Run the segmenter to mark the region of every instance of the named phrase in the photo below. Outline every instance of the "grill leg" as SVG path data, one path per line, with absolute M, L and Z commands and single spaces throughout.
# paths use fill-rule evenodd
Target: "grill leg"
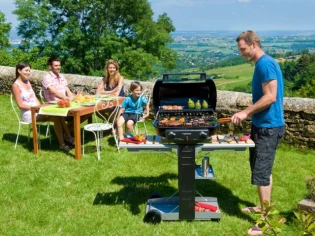
M 194 145 L 178 145 L 178 177 L 179 199 L 179 219 L 191 220 L 195 219 L 195 212 L 194 210 L 195 200 L 195 147 Z

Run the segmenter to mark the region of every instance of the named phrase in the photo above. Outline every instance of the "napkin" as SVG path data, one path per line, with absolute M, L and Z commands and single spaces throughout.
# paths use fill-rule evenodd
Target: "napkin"
M 142 141 L 136 140 L 135 140 L 132 138 L 125 138 L 119 141 L 129 143 L 139 144 L 144 142 L 148 140 L 145 139 L 140 140 Z

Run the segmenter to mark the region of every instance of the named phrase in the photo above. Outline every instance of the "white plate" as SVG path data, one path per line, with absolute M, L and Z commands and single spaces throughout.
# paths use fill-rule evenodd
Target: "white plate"
M 86 102 L 81 104 L 84 106 L 94 106 L 96 104 L 92 102 Z
M 50 101 L 47 103 L 52 104 L 57 104 L 57 101 L 55 100 L 51 100 L 53 101 Z
M 115 98 L 102 98 L 99 100 L 106 101 L 111 101 Z

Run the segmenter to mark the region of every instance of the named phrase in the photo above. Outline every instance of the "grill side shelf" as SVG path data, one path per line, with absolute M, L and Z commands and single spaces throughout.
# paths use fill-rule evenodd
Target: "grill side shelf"
M 221 150 L 224 151 L 232 151 L 230 150 L 237 151 L 245 151 L 247 147 L 248 148 L 255 147 L 255 142 L 254 144 L 253 140 L 249 139 L 246 141 L 242 141 L 233 139 L 232 141 L 228 142 L 227 143 L 224 139 L 224 135 L 212 135 L 210 139 L 211 139 L 211 143 L 206 143 L 201 147 L 201 151 L 205 152 Z
M 250 139 L 246 141 L 240 141 L 236 142 L 235 140 L 229 143 L 224 140 L 224 135 L 212 135 L 212 136 L 208 138 L 206 142 L 198 145 L 203 151 L 228 150 L 233 150 L 240 151 L 247 148 L 255 146 L 254 142 Z M 168 150 L 172 149 L 176 149 L 178 145 L 167 141 L 166 139 L 160 136 L 156 135 L 148 136 L 147 137 L 147 141 L 144 143 L 138 144 L 122 142 L 119 143 L 119 147 L 121 148 L 136 149 L 141 150 L 139 149 L 144 149 L 148 150 L 150 149 L 154 150 L 161 149 Z
M 152 136 L 148 136 L 146 137 L 147 141 L 143 143 L 138 144 L 125 142 L 120 142 L 119 144 L 119 148 L 125 148 L 130 152 L 153 152 L 157 153 L 172 152 L 172 148 L 173 149 L 177 147 L 177 145 L 167 144 L 165 138 L 164 140 L 161 136 L 153 135 Z

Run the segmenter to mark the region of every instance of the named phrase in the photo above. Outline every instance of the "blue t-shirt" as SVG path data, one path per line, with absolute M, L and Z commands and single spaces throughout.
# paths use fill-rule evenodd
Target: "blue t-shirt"
M 122 108 L 126 108 L 125 109 L 124 113 L 133 113 L 141 115 L 143 112 L 143 107 L 148 103 L 146 98 L 145 96 L 141 96 L 135 100 L 132 97 L 132 95 L 128 95 L 124 100 L 121 106 Z
M 285 124 L 284 117 L 283 101 L 284 91 L 284 83 L 282 73 L 279 64 L 270 56 L 265 54 L 256 62 L 252 83 L 252 100 L 255 104 L 263 95 L 262 83 L 272 80 L 277 80 L 277 94 L 276 101 L 267 108 L 262 111 L 252 115 L 252 119 L 253 125 L 259 128 L 274 128 L 283 126 Z

